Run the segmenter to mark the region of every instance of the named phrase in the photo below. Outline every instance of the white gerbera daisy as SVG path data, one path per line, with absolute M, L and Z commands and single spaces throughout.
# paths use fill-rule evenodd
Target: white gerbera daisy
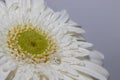
M 106 80 L 109 75 L 109 74 L 102 66 L 102 60 L 104 57 L 102 54 L 92 49 L 92 44 L 86 42 L 83 36 L 84 30 L 81 29 L 78 24 L 69 19 L 69 17 L 66 11 L 64 10 L 60 12 L 55 12 L 44 4 L 44 0 L 5 0 L 5 3 L 1 1 L 0 2 L 0 80 Z

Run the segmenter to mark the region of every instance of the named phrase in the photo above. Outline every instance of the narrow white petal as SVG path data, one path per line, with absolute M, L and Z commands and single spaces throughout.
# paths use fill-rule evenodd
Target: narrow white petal
M 34 18 L 38 18 L 40 16 L 41 12 L 43 12 L 45 10 L 46 6 L 44 3 L 44 0 L 32 0 L 32 13 L 31 17 Z
M 93 48 L 93 44 L 86 42 L 76 41 L 78 42 L 74 42 L 77 43 L 79 46 L 80 47 L 91 50 Z
M 0 47 L 0 59 L 6 54 L 2 53 L 2 49 Z
M 72 37 L 68 35 L 69 36 L 64 36 L 63 38 L 59 40 L 60 42 L 60 47 L 63 47 L 61 48 L 69 46 L 72 42 Z M 58 37 L 58 39 L 59 39 L 59 38 Z
M 64 79 L 62 80 L 75 80 L 71 78 L 65 75 L 64 74 Z
M 54 26 L 54 24 L 59 17 L 60 17 L 60 13 L 58 12 L 57 12 L 53 14 L 51 18 L 51 24 L 53 24 Z
M 40 80 L 40 77 L 35 74 L 33 74 L 32 78 L 28 79 L 29 80 Z M 44 79 L 42 80 L 46 80 L 48 79 Z
M 61 14 L 57 21 L 58 23 L 63 25 L 65 23 L 69 20 L 69 16 L 66 10 L 62 10 L 64 11 L 61 11 Z
M 19 6 L 17 7 L 21 7 L 23 10 L 26 9 L 31 8 L 32 4 L 32 0 L 5 0 L 7 7 L 9 8 L 13 6 L 15 5 L 13 4 L 17 4 Z
M 0 60 L 0 65 L 1 65 L 5 64 L 8 60 L 7 57 L 2 57 Z
M 11 61 L 11 58 L 6 64 L 5 62 L 5 67 L 2 69 L 5 71 L 10 71 L 15 70 L 17 66 L 15 62 L 13 61 Z
M 2 70 L 2 67 L 0 67 L 0 80 L 5 80 L 9 74 L 10 72 L 11 71 L 5 72 Z
M 107 70 L 102 67 L 96 64 L 89 61 L 84 61 L 84 62 L 86 66 L 85 67 L 89 68 L 96 71 L 102 75 L 106 76 L 107 78 L 109 75 L 108 71 L 105 71 Z
M 104 59 L 104 55 L 101 53 L 95 50 L 91 51 L 90 55 L 91 53 L 90 57 L 96 59 Z
M 8 8 L 12 6 L 14 3 L 18 3 L 18 5 L 20 0 L 5 0 L 6 5 Z
M 61 41 L 63 41 L 64 37 L 68 36 L 70 38 L 68 42 L 66 43 L 69 43 L 70 39 L 71 39 L 69 35 L 67 35 L 67 30 L 66 32 L 65 28 L 61 27 L 63 28 L 59 27 L 58 27 L 59 29 L 57 30 L 59 31 L 55 33 L 57 34 L 54 34 L 55 37 L 58 42 L 60 42 L 60 46 L 62 44 Z M 51 29 L 51 31 L 52 31 L 52 30 Z
M 78 80 L 94 80 L 93 77 L 80 73 Z
M 1 0 L 0 3 L 0 26 L 1 30 L 3 28 L 5 28 L 5 26 L 9 25 L 5 22 L 8 22 L 7 9 L 5 5 L 5 2 L 4 4 Z
M 82 34 L 86 32 L 82 29 L 77 27 L 71 26 L 66 26 L 66 27 L 70 33 L 76 33 L 81 34 L 82 32 Z
M 72 65 L 84 65 L 84 62 L 79 60 L 80 59 L 78 59 L 74 57 L 64 57 L 63 59 L 62 57 L 62 62 L 68 63 Z
M 19 66 L 13 79 L 14 80 L 30 80 L 30 78 L 32 78 L 34 73 L 33 72 L 33 68 L 31 66 L 27 65 L 28 66 L 24 65 L 23 66 Z
M 48 16 L 51 15 L 53 12 L 52 9 L 49 8 L 46 8 L 46 10 L 42 12 L 41 14 L 39 15 L 39 17 L 38 17 L 38 21 L 37 21 L 39 25 L 41 25 L 41 27 L 45 28 L 45 29 L 48 29 L 49 28 L 47 24 L 49 24 L 49 21 L 47 21 L 48 20 Z M 44 24 L 44 25 L 41 25 L 41 24 Z M 45 25 L 45 26 L 44 26 Z M 44 26 L 44 27 L 43 26 Z
M 88 68 L 76 66 L 74 64 L 74 69 L 75 69 L 88 75 L 90 75 L 90 76 L 100 80 L 107 80 L 107 77 L 100 74 L 95 71 L 92 70 Z
M 10 73 L 14 73 L 16 68 L 17 67 L 12 66 L 14 65 L 10 65 L 6 64 L 9 62 L 5 63 L 4 65 L 0 65 L 0 80 L 12 80 L 9 78 L 11 78 L 15 75 Z M 6 71 L 5 67 L 6 68 L 9 67 L 10 68 L 11 66 L 11 69 L 7 69 Z M 1 60 L 0 59 L 0 61 L 1 61 Z
M 80 27 L 78 28 L 82 27 L 77 23 L 72 20 L 69 20 L 68 23 L 65 24 L 68 24 L 70 26 Z
M 96 64 L 103 66 L 103 60 L 91 58 L 90 61 Z
M 32 7 L 35 8 L 39 9 L 41 7 L 43 7 L 41 6 L 45 3 L 44 0 L 31 0 L 32 2 Z
M 2 1 L 0 1 L 0 9 L 1 13 L 0 14 L 6 10 L 5 5 L 6 4 Z
M 62 63 L 62 64 L 58 66 L 54 65 L 51 66 L 53 67 L 57 70 L 60 71 L 60 72 L 75 78 L 79 76 L 78 72 L 71 67 L 72 66 L 67 63 Z
M 78 34 L 74 33 L 74 35 L 72 32 L 71 36 L 78 41 L 82 41 L 82 42 L 86 41 L 84 35 L 82 34 Z
M 65 50 L 61 52 L 58 53 L 60 53 L 62 57 L 84 57 L 90 55 L 87 53 L 80 53 L 79 51 L 75 51 Z

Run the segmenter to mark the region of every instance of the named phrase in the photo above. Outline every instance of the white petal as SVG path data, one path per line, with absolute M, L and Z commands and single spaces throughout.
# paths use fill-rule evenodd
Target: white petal
M 58 23 L 63 25 L 65 23 L 69 20 L 69 16 L 66 10 L 62 10 L 64 11 L 61 11 L 61 14 L 57 21 Z
M 0 80 L 10 80 L 11 78 L 13 78 L 14 75 L 14 73 L 16 69 L 16 67 L 13 66 L 13 65 L 9 65 L 6 63 L 3 65 L 2 66 L 0 65 Z M 6 70 L 5 68 L 9 67 L 9 69 Z M 10 69 L 11 68 L 11 69 Z
M 72 42 L 72 37 L 68 35 L 66 35 L 61 39 L 58 38 L 60 43 L 60 46 L 61 48 L 69 46 Z M 58 37 L 59 37 L 59 36 L 58 35 Z
M 84 74 L 80 73 L 79 78 L 78 80 L 94 80 L 92 77 Z
M 78 42 L 74 42 L 77 43 L 79 46 L 80 47 L 91 50 L 93 48 L 93 44 L 87 42 L 77 41 Z
M 33 74 L 33 70 L 32 66 L 26 65 L 28 66 L 25 65 L 21 65 L 23 66 L 19 66 L 17 70 L 14 78 L 12 79 L 15 80 L 30 80 L 31 77 L 32 79 L 34 72 Z
M 71 36 L 78 41 L 82 41 L 82 42 L 86 41 L 84 35 L 82 34 L 78 34 L 74 33 L 74 35 L 72 32 Z
M 72 57 L 68 57 L 70 58 L 62 58 L 62 62 L 64 62 L 68 63 L 72 65 L 76 65 L 85 66 L 87 68 L 89 68 L 96 71 L 102 75 L 105 75 L 107 78 L 109 75 L 109 74 L 105 69 L 100 66 L 89 61 L 83 61 L 85 60 L 81 61 L 79 59 Z
M 5 0 L 6 4 L 8 8 L 12 7 L 14 4 L 18 4 L 18 7 L 20 7 L 24 10 L 25 9 L 31 8 L 32 4 L 32 0 Z M 33 1 L 34 1 L 35 0 L 33 0 Z
M 9 18 L 8 17 L 9 21 L 9 26 L 11 27 L 12 26 L 13 27 L 15 25 L 20 24 L 18 23 L 22 24 L 28 21 L 29 19 L 28 20 L 29 13 L 31 9 L 31 0 L 6 0 L 6 4 L 8 8 Z
M 45 9 L 46 11 L 46 5 L 44 4 L 44 0 L 33 0 L 32 3 L 32 8 L 30 18 L 33 24 L 36 24 L 37 20 L 38 22 L 39 16 L 40 16 L 42 12 L 44 12 Z
M 60 46 L 62 44 L 61 40 L 62 42 L 64 38 L 65 40 L 66 35 L 68 40 L 68 38 L 70 38 L 68 42 L 66 43 L 69 43 L 70 39 L 71 39 L 69 35 L 67 35 L 67 31 L 66 32 L 65 28 L 61 27 L 58 26 L 58 30 L 54 32 L 57 32 L 55 33 L 54 34 L 54 35 L 57 41 L 60 42 Z M 51 31 L 52 31 L 52 30 L 51 29 Z
M 82 29 L 77 27 L 71 26 L 66 26 L 66 27 L 70 33 L 75 33 L 82 34 L 86 32 Z
M 76 77 L 75 78 L 79 76 L 78 72 L 71 67 L 72 66 L 67 63 L 61 63 L 63 64 L 58 65 L 60 66 L 54 65 L 51 66 L 58 71 L 61 71 L 59 72 L 66 74 L 64 75 L 68 75 L 72 77 Z
M 67 49 L 69 50 L 64 50 L 61 52 L 62 51 L 58 52 L 64 57 L 76 57 L 80 58 L 85 57 L 89 57 L 90 53 L 91 52 L 87 50 L 82 48 L 77 49 L 79 50 L 75 49 L 77 50 L 73 50 Z
M 78 28 L 82 27 L 77 23 L 72 20 L 69 20 L 68 23 L 65 24 L 68 24 L 70 26 L 80 27 Z
M 2 52 L 2 48 L 0 48 L 0 60 L 5 54 Z
M 74 69 L 75 69 L 88 75 L 97 79 L 102 80 L 107 80 L 107 77 L 100 74 L 99 73 L 92 70 L 88 68 L 76 66 L 74 64 Z
M 0 80 L 5 80 L 9 74 L 10 72 L 11 71 L 5 72 L 3 71 L 1 66 L 0 71 Z
M 5 64 L 8 60 L 7 57 L 3 56 L 5 57 L 0 58 L 0 65 L 1 65 Z
M 17 66 L 16 65 L 14 61 L 13 62 L 11 58 L 6 64 L 5 62 L 5 67 L 2 69 L 5 71 L 10 71 L 15 70 Z
M 44 0 L 31 0 L 32 2 L 32 7 L 37 9 L 41 8 L 44 4 Z
M 106 71 L 107 70 L 102 67 L 89 61 L 84 61 L 84 62 L 86 66 L 85 67 L 89 68 L 96 71 L 102 75 L 108 77 L 109 75 L 110 74 Z
M 53 14 L 51 18 L 51 24 L 54 25 L 56 21 L 60 16 L 60 14 L 61 13 L 57 12 Z
M 60 55 L 63 57 L 85 57 L 89 55 L 88 53 L 80 53 L 79 51 L 75 51 L 65 50 L 66 51 L 60 52 Z
M 90 57 L 92 58 L 99 59 L 104 59 L 104 55 L 101 53 L 95 50 L 94 50 L 92 51 L 91 51 L 90 55 L 91 53 Z
M 6 4 L 2 1 L 0 1 L 0 9 L 1 13 L 0 14 L 4 12 L 6 10 L 5 5 Z
M 33 74 L 33 77 L 29 79 L 27 80 L 31 80 L 30 79 L 33 80 L 40 80 L 40 77 L 35 74 Z M 43 78 L 43 80 L 44 80 L 44 79 Z M 46 79 L 45 78 L 45 80 L 46 80 Z
M 13 4 L 14 3 L 19 3 L 20 0 L 5 0 L 6 5 L 9 9 Z
M 10 21 L 8 19 L 7 13 L 7 10 L 5 6 L 5 2 L 4 4 L 1 0 L 0 3 L 0 28 L 6 28 L 4 27 L 8 24 L 6 22 Z
M 102 60 L 91 58 L 90 61 L 96 64 L 103 66 L 103 60 Z
M 69 63 L 71 65 L 84 65 L 84 62 L 74 57 L 65 57 L 61 59 L 63 61 L 61 62 Z
M 46 20 L 48 20 L 48 16 L 52 14 L 53 13 L 52 9 L 48 8 L 46 8 L 45 11 L 44 11 L 39 15 L 38 19 L 37 23 L 38 21 L 38 24 L 42 26 L 39 27 L 42 27 L 46 29 L 48 29 L 48 26 L 50 26 L 46 24 L 49 24 L 49 21 Z M 40 24 L 45 24 L 43 25 Z
M 64 74 L 64 79 L 62 80 L 75 80 L 71 78 L 65 75 Z

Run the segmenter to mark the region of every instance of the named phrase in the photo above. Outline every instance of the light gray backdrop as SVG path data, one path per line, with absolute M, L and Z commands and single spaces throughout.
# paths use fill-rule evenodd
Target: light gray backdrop
M 62 9 L 66 9 L 69 13 L 72 19 L 79 23 L 86 31 L 86 35 L 85 35 L 88 41 L 93 43 L 95 48 L 100 51 L 105 55 L 105 61 L 104 59 L 105 66 L 109 71 L 111 75 L 111 76 L 110 80 L 120 80 L 120 0 L 47 0 L 49 6 L 53 8 L 56 11 L 58 11 Z

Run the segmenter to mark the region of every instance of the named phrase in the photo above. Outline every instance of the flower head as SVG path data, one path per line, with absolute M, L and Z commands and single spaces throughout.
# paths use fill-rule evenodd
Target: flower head
M 109 74 L 102 66 L 102 60 L 104 57 L 102 54 L 92 48 L 92 44 L 85 41 L 84 37 L 83 36 L 84 31 L 78 24 L 71 20 L 70 20 L 69 16 L 65 10 L 64 10 L 60 12 L 55 12 L 44 3 L 44 0 L 5 0 L 5 3 L 1 1 L 0 2 L 0 56 L 0 80 L 106 80 L 109 75 Z

